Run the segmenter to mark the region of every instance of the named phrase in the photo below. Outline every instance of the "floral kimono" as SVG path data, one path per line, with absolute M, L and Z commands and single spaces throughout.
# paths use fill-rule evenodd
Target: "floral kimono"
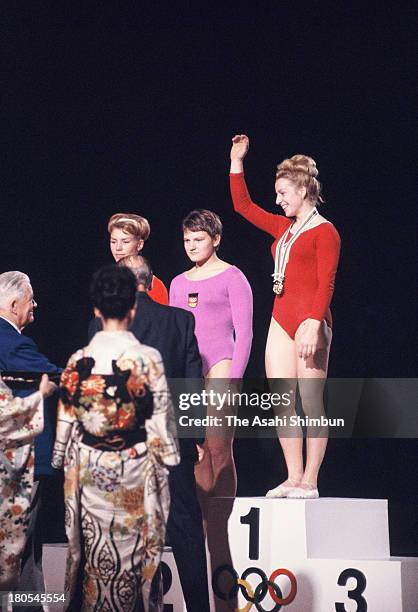
M 140 344 L 132 333 L 125 331 L 101 331 L 95 335 L 89 345 L 71 357 L 61 377 L 62 398 L 58 410 L 57 436 L 53 458 L 54 467 L 65 466 L 64 496 L 66 509 L 65 520 L 69 543 L 65 588 L 72 602 L 77 594 L 77 585 L 82 577 L 82 610 L 129 612 L 139 610 L 142 602 L 147 611 L 151 581 L 158 566 L 163 548 L 169 507 L 168 467 L 179 463 L 173 411 L 160 354 L 153 348 Z
M 15 589 L 20 572 L 21 557 L 24 549 L 30 516 L 29 512 L 33 483 L 34 458 L 33 453 L 33 438 L 43 431 L 43 398 L 39 391 L 25 398 L 14 398 L 11 391 L 0 378 L 0 591 Z

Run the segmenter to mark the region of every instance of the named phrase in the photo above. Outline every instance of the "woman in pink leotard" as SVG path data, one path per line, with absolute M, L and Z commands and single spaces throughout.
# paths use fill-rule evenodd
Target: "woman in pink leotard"
M 170 285 L 170 305 L 180 307 L 193 313 L 196 323 L 196 335 L 203 364 L 205 379 L 238 379 L 243 377 L 249 358 L 252 340 L 252 291 L 244 274 L 236 267 L 220 259 L 217 255 L 222 233 L 222 225 L 218 216 L 211 211 L 199 209 L 191 212 L 183 221 L 184 243 L 186 253 L 194 265 L 190 270 L 175 277 Z M 233 430 L 221 433 L 217 427 L 213 434 L 207 429 L 203 458 L 196 467 L 196 476 L 203 516 L 206 520 L 207 508 L 207 497 L 212 496 L 234 497 L 236 492 L 236 475 L 232 450 Z

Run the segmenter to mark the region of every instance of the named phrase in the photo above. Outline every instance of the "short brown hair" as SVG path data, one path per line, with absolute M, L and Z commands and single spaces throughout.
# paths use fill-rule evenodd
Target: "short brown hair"
M 213 240 L 217 236 L 222 236 L 222 224 L 218 215 L 211 211 L 204 209 L 197 209 L 192 211 L 183 219 L 182 224 L 183 231 L 187 229 L 190 231 L 204 231 L 208 233 Z
M 311 157 L 301 154 L 297 154 L 289 158 L 284 160 L 277 166 L 276 177 L 276 181 L 281 178 L 287 178 L 298 186 L 306 188 L 306 197 L 314 203 L 323 203 L 324 201 L 321 195 L 321 185 L 317 178 L 319 173 L 315 161 Z
M 116 228 L 132 235 L 138 240 L 147 240 L 150 234 L 150 226 L 148 220 L 140 215 L 129 213 L 116 213 L 109 219 L 108 226 L 108 232 L 111 233 Z

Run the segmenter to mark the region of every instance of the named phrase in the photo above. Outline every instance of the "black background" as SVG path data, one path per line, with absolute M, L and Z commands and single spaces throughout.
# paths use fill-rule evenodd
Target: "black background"
M 276 162 L 297 152 L 307 153 L 317 160 L 327 202 L 322 213 L 337 226 L 342 238 L 342 255 L 333 305 L 334 335 L 329 376 L 416 376 L 415 338 L 416 254 L 415 208 L 416 204 L 416 158 L 413 137 L 416 98 L 413 94 L 416 15 L 413 4 L 351 3 L 261 3 L 250 10 L 242 3 L 176 3 L 82 2 L 60 3 L 52 2 L 2 3 L 0 13 L 2 28 L 2 196 L 1 271 L 16 269 L 29 273 L 39 305 L 35 323 L 27 331 L 51 360 L 62 366 L 71 352 L 85 344 L 90 308 L 86 293 L 91 272 L 110 259 L 106 222 L 112 212 L 136 212 L 149 218 L 153 232 L 144 250 L 158 276 L 166 282 L 187 267 L 180 229 L 181 218 L 194 207 L 210 208 L 222 215 L 224 234 L 220 256 L 243 269 L 252 286 L 255 300 L 254 341 L 248 374 L 262 376 L 264 346 L 272 307 L 270 239 L 233 213 L 227 182 L 230 140 L 234 133 L 248 133 L 252 142 L 245 169 L 253 199 L 274 211 L 274 173 Z M 321 493 L 327 496 L 381 497 L 390 499 L 392 553 L 417 554 L 416 440 L 333 441 L 322 470 Z M 273 441 L 239 441 L 236 445 L 240 494 L 262 494 L 285 474 L 280 452 Z

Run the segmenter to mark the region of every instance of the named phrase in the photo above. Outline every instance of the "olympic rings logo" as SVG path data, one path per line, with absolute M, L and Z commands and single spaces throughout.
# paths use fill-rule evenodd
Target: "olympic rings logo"
M 225 601 L 229 601 L 237 597 L 239 591 L 248 603 L 243 608 L 235 608 L 235 612 L 248 612 L 254 604 L 258 612 L 278 612 L 282 606 L 288 605 L 295 599 L 297 592 L 297 580 L 293 573 L 284 568 L 276 569 L 269 578 L 262 569 L 255 567 L 249 567 L 242 574 L 241 579 L 233 567 L 227 563 L 218 567 L 213 574 L 212 581 L 212 587 L 215 594 L 218 598 Z M 281 590 L 275 581 L 281 574 L 289 579 L 291 587 L 289 594 L 284 598 Z M 225 573 L 230 575 L 234 584 L 227 592 L 220 589 L 220 576 Z M 261 604 L 268 592 L 275 603 L 274 607 L 267 611 Z M 252 574 L 257 575 L 261 580 L 254 590 L 251 585 L 246 579 Z

